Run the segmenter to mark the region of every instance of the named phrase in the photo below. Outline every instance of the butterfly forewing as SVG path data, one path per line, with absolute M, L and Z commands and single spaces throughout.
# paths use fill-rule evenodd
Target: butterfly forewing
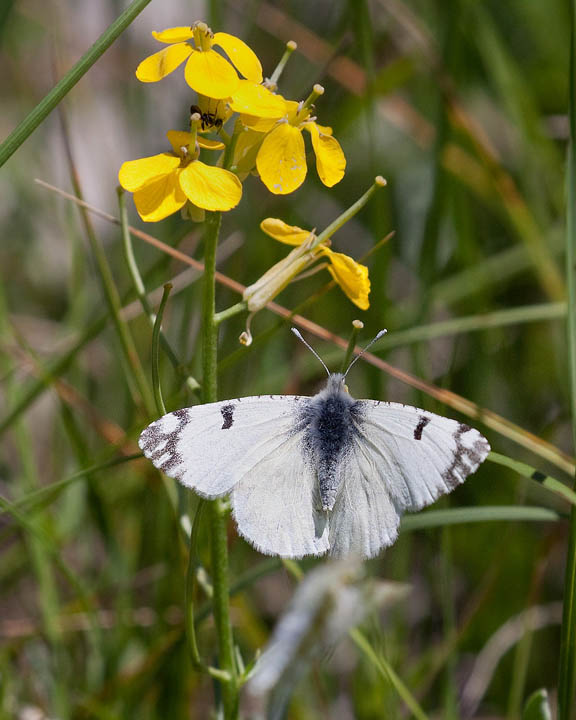
M 178 480 L 205 497 L 212 498 L 228 493 L 240 479 L 252 470 L 262 459 L 271 455 L 293 434 L 297 408 L 309 399 L 296 396 L 255 396 L 190 407 L 167 414 L 148 426 L 140 436 L 139 444 L 145 456 L 167 475 Z

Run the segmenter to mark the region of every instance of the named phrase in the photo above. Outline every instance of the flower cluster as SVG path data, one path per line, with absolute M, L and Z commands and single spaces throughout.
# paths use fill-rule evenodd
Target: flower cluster
M 238 205 L 242 196 L 242 183 L 251 175 L 257 175 L 272 194 L 289 194 L 301 186 L 307 175 L 305 135 L 309 134 L 319 178 L 325 186 L 332 187 L 344 177 L 346 158 L 330 127 L 318 124 L 315 114 L 315 103 L 325 90 L 316 84 L 307 99 L 299 102 L 287 99 L 278 92 L 278 79 L 296 43 L 288 43 L 285 55 L 270 79 L 264 79 L 262 66 L 257 56 L 242 40 L 224 32 L 213 33 L 204 22 L 197 22 L 191 26 L 170 28 L 151 35 L 166 47 L 140 62 L 136 72 L 137 79 L 145 83 L 158 82 L 184 64 L 185 81 L 197 94 L 190 114 L 190 128 L 185 131 L 170 130 L 166 135 L 173 151 L 124 162 L 119 171 L 120 186 L 133 193 L 136 208 L 143 221 L 159 221 L 180 210 L 186 218 L 203 221 L 205 211 L 229 211 Z M 267 218 L 261 225 L 264 232 L 279 241 L 297 247 L 246 291 L 244 297 L 248 309 L 253 312 L 266 304 L 303 270 L 320 260 L 320 267 L 326 267 L 336 282 L 359 308 L 368 309 L 370 285 L 367 268 L 348 256 L 331 250 L 329 236 L 286 225 L 282 220 Z M 212 165 L 199 158 L 219 150 L 221 154 Z M 217 138 L 205 136 L 216 132 Z

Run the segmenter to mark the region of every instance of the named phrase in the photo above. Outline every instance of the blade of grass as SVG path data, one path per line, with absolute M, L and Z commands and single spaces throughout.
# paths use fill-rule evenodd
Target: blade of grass
M 58 104 L 108 48 L 150 2 L 150 0 L 134 0 L 104 32 L 91 47 L 17 127 L 11 133 L 0 146 L 0 168 L 19 147 Z
M 117 191 L 124 253 L 128 267 L 137 296 L 142 306 L 143 311 L 147 318 L 151 328 L 155 327 L 156 317 L 149 302 L 144 283 L 137 264 L 132 243 L 132 236 L 129 227 L 125 199 L 125 194 L 122 188 L 118 186 Z M 175 370 L 181 368 L 182 364 L 163 333 L 160 329 L 160 342 L 164 351 Z M 186 384 L 191 392 L 195 392 L 200 388 L 200 384 L 189 374 L 186 378 Z
M 569 111 L 570 140 L 568 146 L 567 170 L 566 233 L 566 268 L 568 291 L 568 311 L 567 326 L 569 357 L 570 387 L 570 403 L 573 443 L 576 448 L 576 215 L 576 41 L 576 0 L 570 2 L 570 25 Z M 558 694 L 559 720 L 572 720 L 576 715 L 575 691 L 576 683 L 576 508 L 572 507 L 570 523 L 564 587 L 564 597 L 559 666 Z
M 115 457 L 107 461 L 95 464 L 74 473 L 68 477 L 37 489 L 26 494 L 13 502 L 12 507 L 25 514 L 29 514 L 40 508 L 44 505 L 51 502 L 57 498 L 61 492 L 71 485 L 91 475 L 127 462 L 142 458 L 142 453 L 119 457 Z M 0 515 L 7 511 L 5 508 L 0 508 Z
M 515 308 L 511 308 L 436 322 L 388 333 L 379 343 L 379 349 L 386 350 L 418 342 L 491 328 L 500 327 L 547 320 L 563 319 L 566 314 L 566 302 L 545 303 Z
M 525 463 L 513 459 L 507 456 L 494 452 L 490 452 L 487 461 L 507 467 L 517 472 L 521 475 L 534 481 L 571 503 L 572 506 L 576 506 L 576 492 L 563 483 Z
M 348 633 L 353 641 L 362 652 L 368 660 L 378 671 L 385 681 L 390 683 L 411 713 L 413 717 L 419 720 L 427 720 L 427 716 L 422 709 L 407 687 L 384 657 L 376 652 L 363 633 L 355 627 Z
M 159 351 L 161 327 L 164 310 L 170 293 L 172 289 L 172 285 L 168 283 L 164 285 L 164 293 L 154 322 L 152 340 L 152 383 L 157 412 L 161 415 L 166 415 L 166 409 L 163 398 L 160 379 L 159 360 Z
M 524 522 L 558 522 L 563 516 L 553 510 L 540 507 L 508 505 L 510 506 L 488 506 L 461 508 L 454 508 L 439 510 L 431 510 L 412 515 L 404 516 L 400 528 L 400 532 L 411 532 L 417 530 L 427 529 L 459 524 L 511 521 Z

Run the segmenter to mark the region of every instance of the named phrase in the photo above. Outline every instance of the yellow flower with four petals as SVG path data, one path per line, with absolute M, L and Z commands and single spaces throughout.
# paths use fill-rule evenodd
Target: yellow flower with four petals
M 306 153 L 303 133 L 304 129 L 310 134 L 316 159 L 316 168 L 319 176 L 324 185 L 331 187 L 339 182 L 343 178 L 346 165 L 346 158 L 338 141 L 333 137 L 331 128 L 319 125 L 312 115 L 312 102 L 325 91 L 321 85 L 315 85 L 311 95 L 306 102 L 285 101 L 287 112 L 279 121 L 273 122 L 267 119 L 253 117 L 247 112 L 241 116 L 243 124 L 249 129 L 244 138 L 241 136 L 237 154 L 239 164 L 242 164 L 243 157 L 256 150 L 256 168 L 262 180 L 270 192 L 277 194 L 288 194 L 296 190 L 303 183 L 307 173 Z M 267 133 L 261 141 L 257 133 Z
M 198 93 L 216 99 L 231 97 L 238 87 L 240 80 L 238 73 L 253 83 L 260 84 L 263 79 L 262 66 L 256 54 L 241 40 L 227 33 L 219 32 L 214 34 L 204 22 L 198 22 L 191 26 L 171 28 L 152 34 L 155 39 L 169 46 L 142 61 L 136 71 L 137 78 L 143 82 L 157 82 L 172 72 L 186 60 L 185 79 L 189 86 Z M 212 46 L 218 46 L 228 55 L 228 60 L 214 50 Z
M 173 148 L 173 153 L 164 153 L 131 161 L 124 162 L 119 171 L 119 183 L 126 190 L 134 193 L 134 201 L 138 212 L 143 220 L 149 222 L 159 221 L 183 208 L 189 202 L 201 209 L 212 211 L 228 211 L 238 204 L 242 195 L 242 186 L 236 175 L 224 169 L 206 164 L 198 160 L 199 149 L 190 150 L 190 146 L 193 141 L 193 134 L 188 132 L 170 131 L 166 134 Z M 219 150 L 225 148 L 223 143 L 206 139 L 198 136 L 195 141 L 199 148 Z

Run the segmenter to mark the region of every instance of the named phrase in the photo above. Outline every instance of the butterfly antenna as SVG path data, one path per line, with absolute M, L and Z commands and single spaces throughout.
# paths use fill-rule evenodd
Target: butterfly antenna
M 330 377 L 330 372 L 326 365 L 322 359 L 318 354 L 309 344 L 302 336 L 298 329 L 292 327 L 291 329 L 294 335 L 314 354 L 320 362 L 326 371 L 328 376 Z
M 355 356 L 349 365 L 345 373 L 344 374 L 344 378 L 356 362 L 371 346 L 385 334 L 387 333 L 387 329 L 383 329 L 378 332 L 376 336 L 372 339 L 366 347 L 362 349 L 360 353 Z

